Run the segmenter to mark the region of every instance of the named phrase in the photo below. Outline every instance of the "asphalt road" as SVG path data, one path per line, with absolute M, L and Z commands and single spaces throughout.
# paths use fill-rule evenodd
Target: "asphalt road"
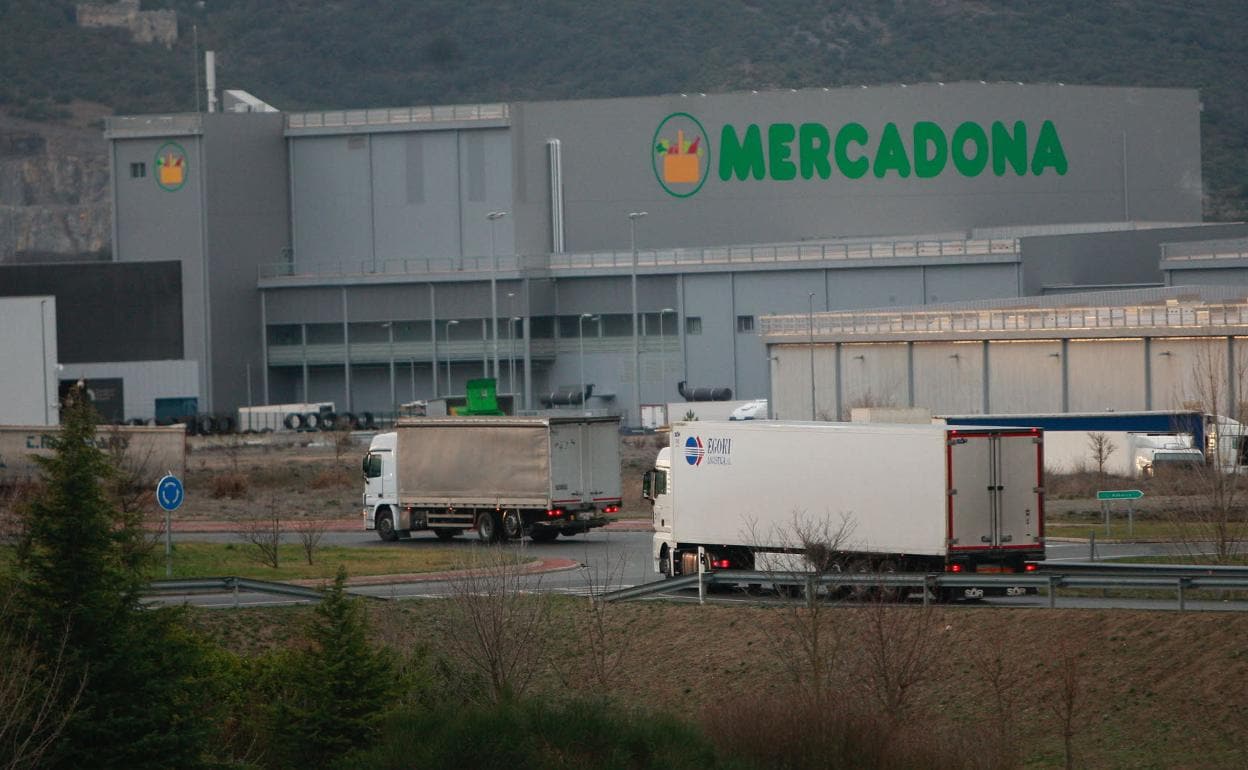
M 526 577 L 527 589 L 580 596 L 657 581 L 650 554 L 651 533 L 600 530 L 542 545 L 527 540 L 506 546 L 538 558 L 572 560 L 576 567 Z M 324 543 L 369 548 L 407 548 L 448 547 L 468 550 L 487 548 L 471 532 L 444 544 L 431 534 L 419 534 L 396 543 L 384 543 L 372 532 L 326 532 Z M 429 580 L 351 588 L 353 594 L 393 599 L 442 597 L 451 590 L 450 582 Z M 1117 608 L 1151 610 L 1177 610 L 1177 599 L 1146 599 L 1062 596 L 1059 592 L 1056 606 L 1068 608 Z M 242 592 L 237 596 L 222 594 L 173 595 L 162 597 L 165 602 L 185 602 L 206 607 L 286 604 L 299 601 L 284 597 Z M 1169 545 L 1152 543 L 1098 543 L 1097 558 L 1116 558 L 1170 553 Z M 1088 543 L 1051 543 L 1048 548 L 1048 561 L 1057 564 L 1066 561 L 1088 561 L 1090 553 Z M 989 598 L 977 604 L 1008 607 L 1048 607 L 1048 596 Z M 1248 612 L 1248 602 L 1196 601 L 1188 600 L 1185 608 L 1190 611 L 1236 610 Z M 774 598 L 732 593 L 708 595 L 707 600 L 719 603 L 774 601 Z M 231 541 L 237 538 L 230 533 L 187 533 L 174 536 L 179 541 Z M 654 598 L 698 602 L 696 590 L 659 593 Z

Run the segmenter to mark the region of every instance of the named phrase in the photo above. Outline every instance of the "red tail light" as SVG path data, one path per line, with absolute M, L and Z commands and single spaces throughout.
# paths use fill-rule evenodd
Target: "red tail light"
M 963 571 L 963 565 L 959 564 L 951 564 L 947 566 L 947 572 L 958 573 Z
M 717 560 L 712 560 L 711 564 L 712 568 L 719 569 L 726 569 L 730 568 L 730 559 L 715 559 Z
M 563 509 L 554 508 L 556 509 L 550 509 L 546 511 L 547 516 L 552 518 L 561 516 L 565 513 Z
M 1038 565 L 1033 563 L 1029 563 L 1025 565 L 1025 572 L 1034 572 L 1038 570 Z
M 610 514 L 619 512 L 621 506 L 617 505 L 608 505 L 603 508 L 604 513 Z

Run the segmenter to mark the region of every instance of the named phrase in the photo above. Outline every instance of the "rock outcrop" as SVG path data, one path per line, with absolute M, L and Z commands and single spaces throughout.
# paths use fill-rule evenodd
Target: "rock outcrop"
M 76 127 L 32 123 L 0 117 L 0 264 L 56 260 L 76 261 L 109 258 L 111 254 L 111 211 L 108 199 L 108 174 L 107 147 L 100 128 L 88 126 Z

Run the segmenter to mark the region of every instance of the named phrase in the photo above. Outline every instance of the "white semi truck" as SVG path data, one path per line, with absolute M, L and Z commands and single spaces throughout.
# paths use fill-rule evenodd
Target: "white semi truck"
M 1044 559 L 1043 432 L 1039 429 L 882 424 L 755 421 L 674 423 L 669 446 L 660 450 L 655 468 L 643 478 L 643 495 L 652 501 L 654 522 L 653 557 L 656 571 L 667 576 L 697 572 L 699 547 L 703 548 L 703 569 L 784 570 L 810 569 L 808 536 L 803 544 L 802 530 L 829 534 L 832 564 L 821 567 L 854 571 L 1025 572 L 1029 561 Z
M 490 417 L 417 417 L 400 419 L 394 431 L 375 435 L 363 460 L 364 482 L 363 511 L 366 530 L 375 530 L 383 540 L 392 541 L 418 530 L 432 530 L 439 538 L 448 539 L 474 527 L 481 539 L 492 542 L 529 536 L 536 541 L 552 541 L 561 534 L 574 535 L 605 524 L 609 514 L 620 511 L 619 417 L 557 416 L 529 417 Z

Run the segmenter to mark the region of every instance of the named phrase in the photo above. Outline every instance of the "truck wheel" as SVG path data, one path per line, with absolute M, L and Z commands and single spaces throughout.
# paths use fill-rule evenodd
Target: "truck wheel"
M 449 541 L 463 532 L 459 529 L 444 529 L 440 528 L 435 530 L 435 533 L 438 539 L 444 541 Z
M 375 527 L 381 540 L 388 542 L 393 542 L 398 540 L 398 534 L 394 527 L 393 517 L 391 513 L 387 511 L 378 515 L 375 521 Z
M 530 537 L 534 542 L 547 543 L 555 541 L 559 534 L 557 530 L 550 528 L 533 528 L 530 533 Z
M 659 570 L 665 579 L 672 578 L 672 564 L 670 554 L 665 545 L 661 551 L 659 558 Z
M 503 540 L 520 539 L 523 535 L 523 523 L 518 511 L 504 511 L 501 517 L 501 536 Z
M 501 533 L 501 522 L 497 514 L 493 512 L 486 512 L 479 515 L 477 519 L 477 529 L 479 538 L 483 541 L 491 543 L 496 542 L 500 539 Z

